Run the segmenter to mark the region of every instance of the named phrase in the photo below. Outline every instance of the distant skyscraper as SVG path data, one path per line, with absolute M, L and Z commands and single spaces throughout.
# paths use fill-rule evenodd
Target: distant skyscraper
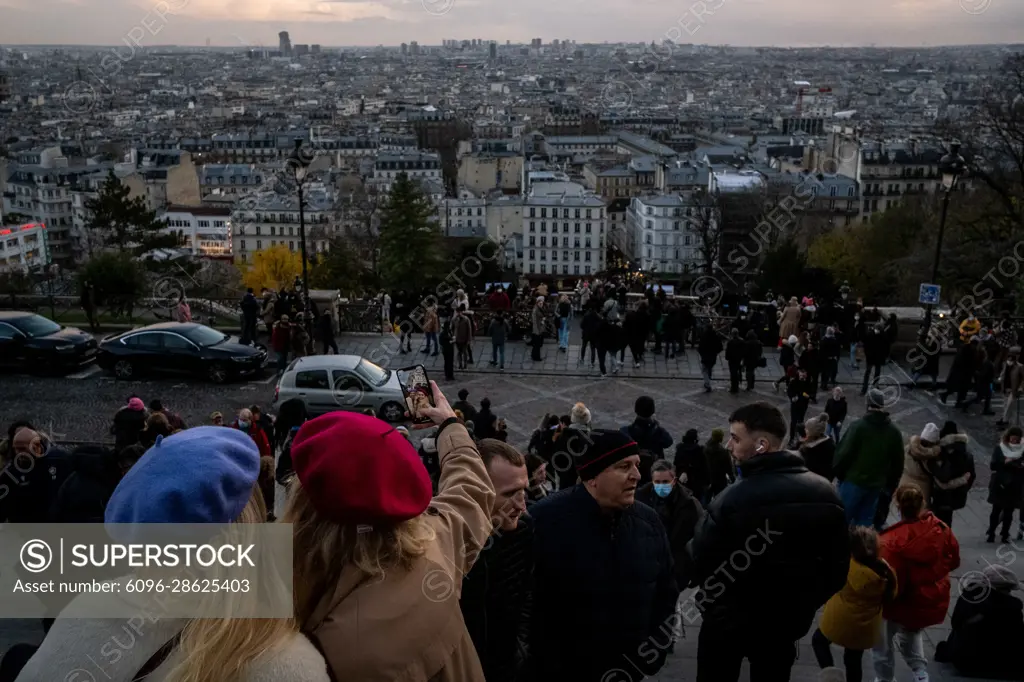
M 542 46 L 543 42 L 541 38 L 535 38 L 531 40 L 531 47 L 535 48 L 539 48 Z
M 279 49 L 283 57 L 284 56 L 290 56 L 292 51 L 291 43 L 288 31 L 279 32 Z
M 408 54 L 408 45 L 405 43 L 401 43 L 400 48 L 401 54 L 404 56 Z
M 315 44 L 311 45 L 311 53 L 314 54 L 320 54 L 321 52 L 321 45 L 319 44 Z
M 413 56 L 419 55 L 419 46 L 417 41 L 411 41 L 409 45 L 409 53 Z
M 497 44 L 492 41 L 489 45 L 489 57 L 491 60 L 495 60 L 497 56 Z

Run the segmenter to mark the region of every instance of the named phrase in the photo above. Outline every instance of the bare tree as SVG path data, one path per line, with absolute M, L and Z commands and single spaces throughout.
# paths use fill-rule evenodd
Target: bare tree
M 379 263 L 379 230 L 381 213 L 386 200 L 386 194 L 360 181 L 357 181 L 341 189 L 335 208 L 335 219 L 347 241 L 354 246 L 370 271 L 376 275 Z
M 686 228 L 696 235 L 701 268 L 704 275 L 711 275 L 719 261 L 722 250 L 723 240 L 723 222 L 719 195 L 700 192 L 693 195 L 693 203 L 686 209 L 690 213 L 685 220 Z

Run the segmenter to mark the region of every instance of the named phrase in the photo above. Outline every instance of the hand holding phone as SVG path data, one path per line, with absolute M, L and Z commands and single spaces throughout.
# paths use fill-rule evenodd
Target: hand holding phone
M 425 410 L 435 406 L 433 391 L 434 385 L 429 381 L 425 368 L 420 365 L 414 367 L 398 370 L 398 377 L 406 404 L 407 413 L 412 420 L 414 424 L 426 424 L 432 421 L 430 417 L 426 415 Z

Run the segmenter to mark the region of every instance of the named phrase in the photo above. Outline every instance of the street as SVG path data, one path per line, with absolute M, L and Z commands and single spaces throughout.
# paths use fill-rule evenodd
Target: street
M 525 449 L 531 433 L 547 413 L 567 414 L 575 402 L 583 401 L 591 411 L 595 428 L 617 428 L 632 422 L 634 399 L 645 394 L 656 399 L 658 420 L 678 441 L 687 429 L 696 428 L 704 442 L 713 428 L 728 429 L 728 416 L 736 407 L 753 400 L 765 400 L 780 407 L 788 418 L 788 403 L 783 393 L 776 393 L 769 382 L 780 375 L 772 350 L 767 349 L 768 367 L 759 371 L 759 382 L 753 392 L 730 395 L 719 364 L 712 394 L 705 393 L 693 366 L 697 358 L 691 349 L 684 360 L 666 365 L 662 359 L 639 371 L 629 366 L 618 375 L 602 379 L 586 367 L 576 370 L 577 348 L 561 355 L 550 342 L 545 349 L 547 360 L 535 369 L 529 361 L 509 362 L 509 369 L 502 373 L 487 367 L 483 343 L 477 343 L 475 372 L 457 373 L 455 382 L 439 382 L 451 402 L 460 388 L 466 388 L 474 405 L 487 396 L 496 415 L 507 420 L 511 443 Z M 108 441 L 112 415 L 134 393 L 147 402 L 158 397 L 167 408 L 181 415 L 190 426 L 208 423 L 211 412 L 221 411 L 229 421 L 240 408 L 255 404 L 271 410 L 275 382 L 272 374 L 240 384 L 217 386 L 192 379 L 156 379 L 122 383 L 89 368 L 68 378 L 45 378 L 16 375 L 0 375 L 0 423 L 5 426 L 15 419 L 27 418 L 58 441 Z M 925 390 L 908 390 L 906 373 L 897 366 L 886 367 L 880 386 L 886 394 L 889 413 L 906 438 L 921 431 L 926 423 L 954 419 L 968 435 L 979 473 L 967 508 L 957 512 L 953 525 L 961 545 L 962 567 L 954 574 L 953 601 L 958 593 L 956 579 L 993 562 L 1010 566 L 1021 576 L 1024 572 L 1015 562 L 1017 549 L 1024 550 L 1024 542 L 1008 547 L 986 544 L 988 459 L 999 435 L 991 422 L 947 408 Z M 687 623 L 686 634 L 657 680 L 668 682 L 695 679 L 698 622 Z M 0 624 L 0 651 L 16 642 L 39 637 L 37 624 L 10 621 Z M 864 401 L 859 395 L 860 374 L 840 373 L 850 407 L 848 422 L 864 413 Z M 793 680 L 816 680 L 818 673 L 808 636 L 802 641 Z M 343 352 L 360 352 L 372 358 L 371 350 L 381 342 L 377 337 L 348 336 L 338 340 Z M 929 659 L 946 632 L 946 625 L 926 631 L 926 648 Z M 392 356 L 391 368 L 422 362 L 424 354 Z M 961 680 L 933 662 L 933 680 Z M 441 380 L 440 356 L 427 359 L 431 378 Z M 529 352 L 523 344 L 509 344 L 510 359 Z M 818 404 L 810 405 L 809 418 L 823 409 L 827 394 L 821 391 Z M 902 663 L 903 676 L 910 674 Z

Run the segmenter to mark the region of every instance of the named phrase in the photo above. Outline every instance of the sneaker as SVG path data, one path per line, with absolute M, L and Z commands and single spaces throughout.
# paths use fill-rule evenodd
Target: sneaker
M 994 532 L 991 532 L 986 535 L 986 542 L 992 544 L 996 543 L 995 542 L 995 537 Z

